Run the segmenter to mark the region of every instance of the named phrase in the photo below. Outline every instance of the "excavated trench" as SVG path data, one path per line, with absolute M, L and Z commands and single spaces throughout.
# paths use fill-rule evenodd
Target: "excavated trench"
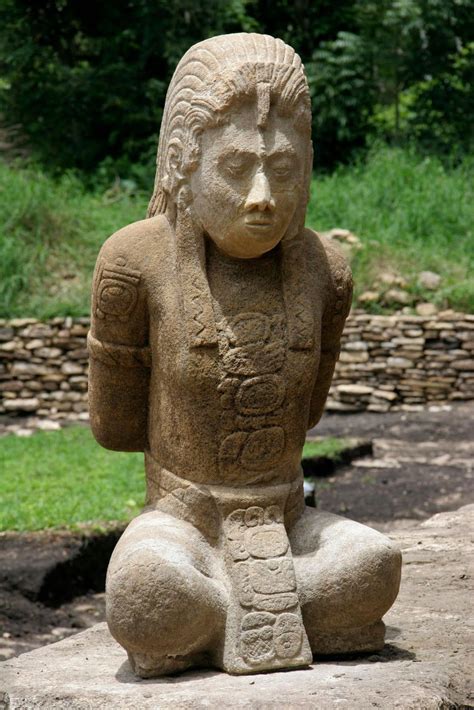
M 55 564 L 45 575 L 36 600 L 49 606 L 56 607 L 77 597 L 93 592 L 102 592 L 105 588 L 105 579 L 108 562 L 115 546 L 122 532 L 121 528 L 111 532 L 93 535 L 85 539 L 72 556 Z

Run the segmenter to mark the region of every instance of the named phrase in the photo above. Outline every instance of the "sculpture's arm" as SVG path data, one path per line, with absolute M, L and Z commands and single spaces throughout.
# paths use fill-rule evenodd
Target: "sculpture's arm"
M 324 309 L 321 332 L 321 351 L 318 372 L 313 390 L 311 401 L 308 428 L 316 426 L 322 415 L 334 372 L 335 366 L 339 356 L 340 348 L 340 342 L 345 322 L 350 310 L 352 298 L 352 278 L 350 269 L 342 255 L 334 251 L 328 255 L 330 269 L 326 303 Z
M 89 404 L 91 427 L 96 440 L 106 448 L 124 451 L 144 451 L 147 439 L 147 418 L 150 363 L 150 351 L 148 345 L 148 319 L 145 287 L 141 273 L 127 253 L 127 247 L 123 230 L 107 240 L 99 255 L 93 279 L 91 327 L 88 337 L 88 347 L 90 360 L 89 373 Z

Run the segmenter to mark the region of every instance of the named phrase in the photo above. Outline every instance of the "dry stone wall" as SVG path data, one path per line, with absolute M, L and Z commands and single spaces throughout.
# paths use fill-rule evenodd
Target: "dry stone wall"
M 441 312 L 435 317 L 399 314 L 388 316 L 377 316 L 355 311 L 349 318 L 344 331 L 340 356 L 327 407 L 332 411 L 366 411 L 385 412 L 391 409 L 415 409 L 430 403 L 474 399 L 474 316 L 450 311 Z
M 348 412 L 365 410 L 383 412 L 393 409 L 417 409 L 427 404 L 474 399 L 474 316 L 448 311 L 429 317 L 402 314 L 378 316 L 356 311 L 348 319 L 343 337 L 341 353 L 327 405 L 329 411 Z M 45 322 L 29 319 L 0 320 L 0 415 L 13 417 L 27 414 L 50 419 L 87 419 L 87 360 L 86 337 L 89 326 L 89 318 L 55 318 Z
M 35 415 L 50 419 L 87 419 L 87 377 L 88 355 L 86 347 L 86 337 L 89 327 L 89 318 L 55 318 L 45 322 L 29 319 L 16 319 L 8 321 L 0 321 L 0 391 L 1 395 L 0 414 L 14 416 L 24 414 Z

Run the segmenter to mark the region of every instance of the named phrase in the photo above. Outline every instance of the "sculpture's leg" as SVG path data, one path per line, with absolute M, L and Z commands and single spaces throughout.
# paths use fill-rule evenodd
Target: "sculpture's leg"
M 114 550 L 107 574 L 107 619 L 111 633 L 126 650 L 135 673 L 143 677 L 151 677 L 179 671 L 202 662 L 212 663 L 212 650 L 223 636 L 227 604 L 225 587 L 219 579 L 221 575 L 218 558 L 203 536 L 190 524 L 165 513 L 153 511 L 141 515 L 130 524 Z
M 327 512 L 306 508 L 305 512 L 291 530 L 290 537 L 304 622 L 313 653 L 328 654 L 378 650 L 383 647 L 385 627 L 381 619 L 393 603 L 399 591 L 401 563 L 401 555 L 396 547 L 387 537 L 368 527 Z

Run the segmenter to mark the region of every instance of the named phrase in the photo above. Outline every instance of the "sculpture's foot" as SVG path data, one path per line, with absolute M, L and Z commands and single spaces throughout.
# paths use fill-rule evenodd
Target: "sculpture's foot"
M 165 675 L 170 675 L 178 673 L 200 664 L 200 659 L 196 655 L 176 656 L 177 657 L 148 653 L 150 654 L 128 652 L 128 659 L 134 673 L 138 676 L 144 679 L 153 678 Z
M 328 632 L 322 632 L 312 639 L 312 650 L 314 655 L 337 655 L 351 653 L 373 652 L 381 650 L 384 645 L 385 625 L 381 620 L 372 624 L 364 627 Z

